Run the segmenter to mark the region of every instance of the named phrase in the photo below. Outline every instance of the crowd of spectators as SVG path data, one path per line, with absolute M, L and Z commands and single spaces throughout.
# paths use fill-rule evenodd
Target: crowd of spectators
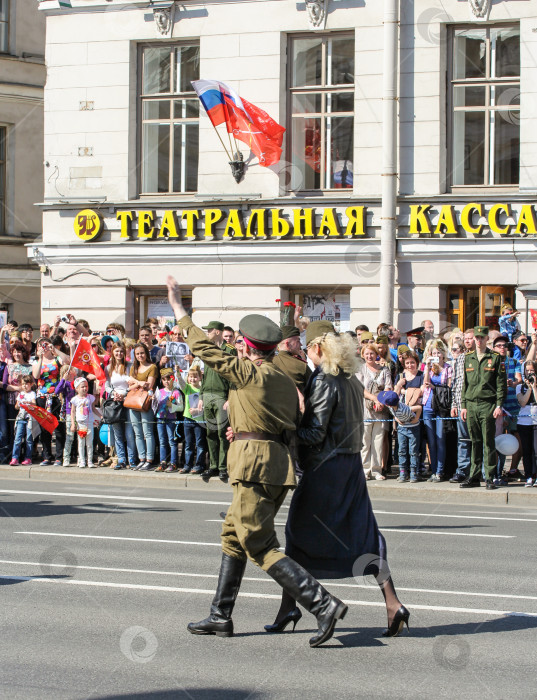
M 123 325 L 111 322 L 103 332 L 93 332 L 87 322 L 69 315 L 56 319 L 55 325 L 41 324 L 38 335 L 30 325 L 11 321 L 0 331 L 0 462 L 12 464 L 93 467 L 201 474 L 205 481 L 216 476 L 227 482 L 226 458 L 227 394 L 232 388 L 207 371 L 199 359 L 185 353 L 180 364 L 166 353 L 170 343 L 184 343 L 181 330 L 159 318 L 148 318 L 135 339 L 127 337 Z M 474 329 L 453 329 L 437 335 L 431 320 L 424 320 L 420 326 L 403 333 L 386 322 L 371 330 L 363 324 L 348 332 L 355 340 L 359 367 L 357 376 L 364 386 L 364 432 L 362 459 L 366 479 L 384 480 L 391 475 L 401 483 L 418 481 L 467 483 L 471 480 L 472 436 L 465 391 L 468 380 L 468 357 L 475 352 L 478 362 L 485 357 L 483 341 L 476 344 Z M 495 434 L 511 433 L 520 445 L 506 469 L 505 455 L 498 451 L 494 475 L 482 473 L 495 487 L 507 485 L 510 480 L 524 481 L 527 486 L 537 485 L 537 383 L 535 374 L 537 347 L 537 332 L 528 337 L 520 328 L 515 310 L 505 304 L 497 331 L 485 329 L 478 333 L 494 356 L 500 357 L 506 388 L 501 405 L 494 408 Z M 240 333 L 216 320 L 207 325 L 207 336 L 222 349 L 241 358 L 244 341 Z M 303 342 L 308 321 L 297 308 L 294 322 L 297 328 L 281 344 L 279 350 L 307 362 Z M 81 337 L 90 343 L 106 379 L 70 365 Z M 393 391 L 412 412 L 412 423 L 399 422 L 379 394 Z M 59 421 L 52 434 L 28 413 L 33 404 L 53 415 Z M 126 408 L 122 403 L 136 389 L 149 398 L 142 407 Z

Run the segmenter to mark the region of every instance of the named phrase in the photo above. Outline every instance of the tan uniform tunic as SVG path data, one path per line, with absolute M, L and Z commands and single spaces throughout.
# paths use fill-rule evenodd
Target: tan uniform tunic
M 233 491 L 233 499 L 224 523 L 222 535 L 223 552 L 242 560 L 246 555 L 262 568 L 266 570 L 285 555 L 278 550 L 279 546 L 274 529 L 274 519 L 289 489 L 296 486 L 293 463 L 286 445 L 270 440 L 239 440 L 231 443 L 228 454 L 228 469 Z M 252 361 L 231 356 L 223 352 L 186 316 L 177 322 L 185 333 L 187 342 L 193 354 L 201 358 L 203 362 L 226 378 L 232 385 L 228 398 L 230 422 L 233 432 L 263 432 L 280 434 L 285 430 L 295 430 L 298 414 L 298 399 L 294 382 L 268 360 Z

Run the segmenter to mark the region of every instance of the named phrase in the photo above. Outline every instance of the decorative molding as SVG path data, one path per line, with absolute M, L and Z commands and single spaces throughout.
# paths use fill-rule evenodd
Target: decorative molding
M 328 0 L 305 0 L 310 28 L 314 30 L 324 30 L 326 26 L 328 2 Z
M 175 3 L 174 3 L 167 7 L 163 7 L 153 8 L 153 16 L 157 32 L 160 36 L 167 37 L 171 37 L 173 27 L 175 11 Z
M 484 21 L 488 20 L 491 10 L 492 4 L 492 0 L 469 0 L 472 18 L 477 20 Z

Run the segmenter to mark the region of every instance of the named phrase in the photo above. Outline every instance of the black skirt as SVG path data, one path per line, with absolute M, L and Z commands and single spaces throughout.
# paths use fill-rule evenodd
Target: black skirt
M 364 574 L 364 564 L 368 558 L 377 559 L 379 555 L 380 542 L 378 526 L 372 509 L 362 465 L 360 454 L 345 455 L 340 454 L 318 467 L 305 471 L 292 498 L 286 528 L 286 554 L 296 561 L 315 577 L 338 579 Z M 363 557 L 354 570 L 357 560 Z

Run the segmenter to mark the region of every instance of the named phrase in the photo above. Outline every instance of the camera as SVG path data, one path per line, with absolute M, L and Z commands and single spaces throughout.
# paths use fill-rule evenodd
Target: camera
M 527 377 L 527 381 L 532 384 L 534 384 L 536 380 L 536 376 L 535 373 L 529 373 Z
M 61 317 L 61 321 L 64 323 L 69 323 L 69 319 L 65 315 Z
M 440 358 L 438 357 L 431 357 L 430 360 L 431 360 L 431 364 L 439 364 L 440 360 Z

